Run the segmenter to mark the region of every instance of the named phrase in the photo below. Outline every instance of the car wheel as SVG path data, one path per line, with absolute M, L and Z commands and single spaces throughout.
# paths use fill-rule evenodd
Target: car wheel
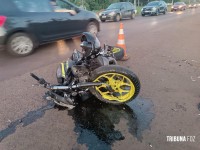
M 107 20 L 101 20 L 101 22 L 105 22 Z
M 90 22 L 87 26 L 87 32 L 89 32 L 95 35 L 97 35 L 98 31 L 98 28 L 96 23 L 94 22 Z
M 132 13 L 130 17 L 132 19 L 136 18 L 135 17 L 135 13 Z
M 142 14 L 142 16 L 145 16 L 145 14 Z
M 13 34 L 8 40 L 7 45 L 7 51 L 11 54 L 17 56 L 26 56 L 32 53 L 34 50 L 35 45 L 33 40 L 32 39 L 28 34 L 24 33 L 17 33 Z
M 116 22 L 120 21 L 120 16 L 121 15 L 117 14 L 114 21 L 116 21 Z

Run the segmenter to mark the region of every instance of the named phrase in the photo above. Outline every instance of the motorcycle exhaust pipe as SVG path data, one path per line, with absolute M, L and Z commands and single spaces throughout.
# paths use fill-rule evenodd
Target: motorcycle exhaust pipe
M 54 90 L 64 90 L 73 89 L 85 87 L 95 86 L 99 86 L 103 84 L 103 83 L 88 82 L 84 83 L 79 83 L 75 85 L 69 86 L 51 86 L 51 89 Z
M 72 88 L 79 88 L 85 87 L 96 86 L 101 86 L 103 83 L 87 82 L 85 83 L 78 83 L 77 85 L 73 85 Z M 75 87 L 73 87 L 73 86 L 74 86 Z

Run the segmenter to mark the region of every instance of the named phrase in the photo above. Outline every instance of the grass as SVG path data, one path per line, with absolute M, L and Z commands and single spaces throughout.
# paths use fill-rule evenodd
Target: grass
M 138 6 L 136 7 L 137 11 L 137 14 L 135 15 L 141 15 L 141 10 L 143 6 Z

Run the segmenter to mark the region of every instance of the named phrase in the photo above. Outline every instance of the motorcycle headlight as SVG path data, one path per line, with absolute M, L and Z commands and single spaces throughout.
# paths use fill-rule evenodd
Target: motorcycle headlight
M 156 7 L 154 7 L 153 6 L 152 11 L 156 11 Z
M 112 12 L 108 14 L 111 16 L 115 15 L 115 12 Z

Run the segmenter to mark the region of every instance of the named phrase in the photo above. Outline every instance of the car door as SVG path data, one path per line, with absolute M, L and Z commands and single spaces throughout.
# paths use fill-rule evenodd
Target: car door
M 121 13 L 122 17 L 122 18 L 126 18 L 127 16 L 127 12 L 126 5 L 123 3 L 120 8 Z
M 62 36 L 70 36 L 78 33 L 82 30 L 81 23 L 80 15 L 81 11 L 77 11 L 78 8 L 77 8 L 70 3 L 66 1 L 62 0 L 57 0 L 56 2 L 58 7 L 55 10 L 55 12 L 58 18 L 57 19 L 55 23 L 55 27 L 58 28 L 59 34 L 60 32 Z
M 13 0 L 12 3 L 17 7 L 15 8 L 19 9 L 19 13 L 16 14 L 17 20 L 20 20 L 17 22 L 15 22 L 15 29 L 17 30 L 22 29 L 20 30 L 24 30 L 35 37 L 37 41 L 41 43 L 41 42 L 45 41 L 50 40 L 55 32 L 55 30 L 57 29 L 53 28 L 52 23 L 56 18 L 56 17 L 52 11 L 52 9 L 49 4 L 49 0 L 42 0 L 44 1 L 38 0 L 31 1 L 23 0 Z
M 38 15 L 37 16 L 35 12 L 34 15 L 34 20 L 30 25 L 32 28 L 44 42 L 47 41 L 55 40 L 64 38 L 70 36 L 73 32 L 73 28 L 71 27 L 75 26 L 73 24 L 74 21 L 69 18 L 71 18 L 70 14 L 61 12 L 50 12 L 46 13 L 38 13 Z
M 127 15 L 126 17 L 130 17 L 132 14 L 134 10 L 133 11 L 133 7 L 130 3 L 126 3 L 127 12 L 126 16 Z
M 164 12 L 164 5 L 161 0 L 159 3 L 159 8 L 160 12 Z

